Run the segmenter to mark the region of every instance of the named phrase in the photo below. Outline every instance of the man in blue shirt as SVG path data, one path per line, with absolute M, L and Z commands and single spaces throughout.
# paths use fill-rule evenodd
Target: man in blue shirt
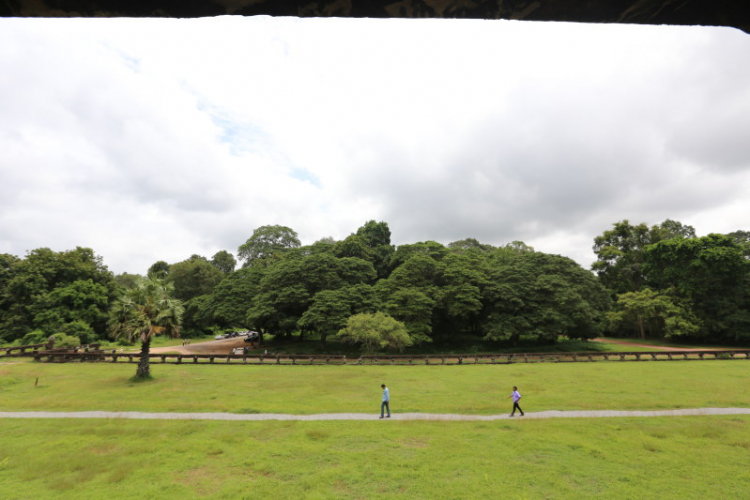
M 384 419 L 384 410 L 387 410 L 387 417 L 385 418 L 390 418 L 389 397 L 389 391 L 385 384 L 382 384 L 381 387 L 383 390 L 381 408 L 381 414 L 380 419 Z
M 509 415 L 512 417 L 514 416 L 516 409 L 520 412 L 521 416 L 524 416 L 524 412 L 520 407 L 518 403 L 521 398 L 521 396 L 516 386 L 514 386 L 512 394 L 507 398 L 513 398 L 513 406 L 512 413 Z

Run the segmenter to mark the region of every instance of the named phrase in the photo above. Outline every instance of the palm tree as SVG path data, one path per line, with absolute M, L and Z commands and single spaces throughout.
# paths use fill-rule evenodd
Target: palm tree
M 111 336 L 115 338 L 123 338 L 131 342 L 140 339 L 141 343 L 140 359 L 134 379 L 143 379 L 150 378 L 149 355 L 150 343 L 153 336 L 162 334 L 172 337 L 179 337 L 183 308 L 181 301 L 170 297 L 174 289 L 172 283 L 167 283 L 156 276 L 152 275 L 146 278 L 140 278 L 134 287 L 126 290 L 123 294 L 113 305 L 110 311 L 109 327 Z

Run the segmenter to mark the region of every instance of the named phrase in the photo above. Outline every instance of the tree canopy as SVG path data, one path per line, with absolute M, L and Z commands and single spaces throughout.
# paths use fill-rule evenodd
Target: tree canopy
M 24 337 L 29 331 L 41 330 L 46 336 L 72 328 L 71 323 L 88 325 L 89 341 L 106 334 L 106 317 L 110 303 L 116 294 L 117 284 L 100 257 L 88 248 L 78 247 L 73 250 L 58 252 L 45 248 L 33 250 L 23 259 L 8 255 L 0 255 L 0 339 L 10 341 Z
M 107 320 L 125 304 L 118 297 L 136 293 L 149 281 L 168 287 L 170 300 L 179 299 L 183 335 L 198 336 L 218 329 L 247 328 L 281 337 L 318 338 L 322 349 L 336 338 L 354 316 L 380 314 L 400 324 L 408 338 L 408 345 L 427 344 L 449 346 L 466 341 L 480 343 L 555 342 L 560 336 L 586 340 L 602 334 L 654 338 L 677 337 L 703 342 L 750 342 L 750 232 L 741 230 L 698 237 L 692 227 L 670 219 L 653 226 L 621 220 L 593 241 L 597 259 L 590 272 L 566 257 L 540 252 L 520 240 L 493 246 L 469 237 L 446 245 L 432 240 L 393 246 L 388 223 L 371 220 L 340 241 L 327 237 L 302 247 L 295 231 L 285 226 L 260 226 L 240 248 L 239 257 L 243 264 L 238 270 L 233 254 L 220 250 L 210 260 L 198 254 L 178 263 L 154 262 L 146 278 L 128 273 L 113 277 L 93 250 L 85 248 L 59 252 L 40 247 L 22 258 L 6 254 L 0 256 L 0 338 L 5 342 L 63 334 L 84 342 L 100 339 L 107 334 Z
M 243 266 L 246 267 L 269 258 L 278 253 L 294 248 L 298 248 L 301 244 L 297 234 L 294 230 L 288 227 L 279 225 L 262 226 L 254 230 L 250 238 L 238 248 L 238 257 L 243 262 Z
M 409 346 L 412 342 L 403 324 L 383 313 L 378 312 L 373 314 L 367 313 L 358 314 L 350 317 L 347 322 L 345 327 L 339 331 L 338 336 L 341 341 L 360 345 L 363 354 L 373 354 L 376 350 L 387 349 L 400 351 Z

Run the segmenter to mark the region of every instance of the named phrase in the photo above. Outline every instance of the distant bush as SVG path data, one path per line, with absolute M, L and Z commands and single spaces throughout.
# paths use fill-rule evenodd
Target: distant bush
M 98 338 L 96 334 L 89 324 L 84 321 L 78 320 L 67 323 L 60 328 L 61 332 L 66 334 L 66 335 L 80 339 L 80 344 L 88 344 L 94 342 Z
M 81 342 L 79 338 L 75 336 L 70 336 L 63 333 L 54 333 L 55 341 L 55 347 L 76 347 L 81 345 Z
M 34 330 L 28 333 L 20 340 L 19 345 L 31 345 L 35 344 L 44 343 L 47 341 L 48 335 L 44 331 L 37 329 L 39 330 Z

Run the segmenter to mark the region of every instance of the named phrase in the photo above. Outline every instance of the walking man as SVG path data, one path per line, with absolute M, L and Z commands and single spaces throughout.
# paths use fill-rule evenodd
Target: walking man
M 517 408 L 520 413 L 522 417 L 524 414 L 523 410 L 519 407 L 518 401 L 522 398 L 516 387 L 514 385 L 512 393 L 508 398 L 513 398 L 513 407 L 512 412 L 509 416 L 513 417 Z
M 387 418 L 391 417 L 389 405 L 390 398 L 389 397 L 389 390 L 384 383 L 380 386 L 383 390 L 382 397 L 381 410 L 381 414 L 380 419 L 384 419 L 384 410 L 387 410 Z

